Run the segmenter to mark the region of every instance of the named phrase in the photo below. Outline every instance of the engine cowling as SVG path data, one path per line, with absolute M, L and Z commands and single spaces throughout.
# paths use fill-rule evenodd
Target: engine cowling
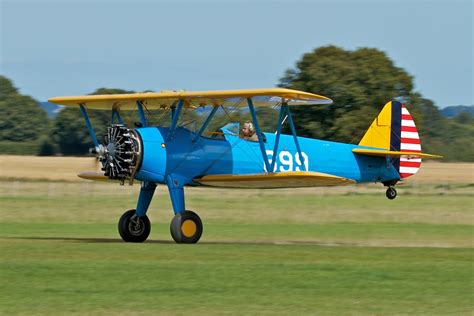
M 104 175 L 111 179 L 118 180 L 123 182 L 128 179 L 131 185 L 133 182 L 134 177 L 140 166 L 142 155 L 142 146 L 140 138 L 137 132 L 120 124 L 115 124 L 107 128 L 107 132 L 104 138 L 104 145 L 100 145 L 96 150 L 100 161 L 102 165 L 102 171 L 104 171 Z

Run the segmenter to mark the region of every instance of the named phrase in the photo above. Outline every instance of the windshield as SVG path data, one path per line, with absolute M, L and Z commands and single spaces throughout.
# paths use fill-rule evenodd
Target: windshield
M 238 136 L 240 132 L 240 123 L 238 122 L 231 122 L 222 127 L 221 130 L 225 136 L 226 135 Z

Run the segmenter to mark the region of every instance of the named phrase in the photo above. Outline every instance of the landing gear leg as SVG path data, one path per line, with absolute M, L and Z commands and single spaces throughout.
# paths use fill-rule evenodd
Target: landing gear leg
M 146 214 L 147 211 L 152 199 L 156 186 L 156 184 L 151 182 L 143 182 L 141 188 L 136 210 L 134 209 L 125 212 L 121 217 L 118 224 L 119 233 L 122 239 L 126 242 L 144 242 L 150 234 L 151 228 L 151 224 Z
M 172 220 L 170 226 L 170 232 L 173 239 L 176 243 L 197 243 L 202 235 L 203 229 L 203 225 L 199 216 L 195 213 L 185 209 L 184 187 L 180 184 L 180 180 L 169 177 L 168 176 L 167 183 L 175 215 Z
M 386 191 L 386 197 L 391 200 L 395 199 L 397 195 L 397 192 L 395 188 L 391 186 L 389 186 Z

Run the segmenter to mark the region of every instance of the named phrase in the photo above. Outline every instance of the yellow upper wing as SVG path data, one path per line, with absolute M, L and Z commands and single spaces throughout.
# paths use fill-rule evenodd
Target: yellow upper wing
M 357 183 L 353 180 L 323 173 L 315 172 L 281 172 L 277 173 L 259 174 L 235 175 L 230 174 L 216 175 L 208 175 L 194 180 L 194 181 L 204 185 L 217 187 L 236 188 L 287 188 L 308 187 L 331 186 L 336 186 L 353 184 Z
M 268 106 L 280 102 L 282 98 L 290 105 L 323 104 L 331 104 L 332 100 L 326 97 L 319 95 L 295 90 L 279 88 L 271 88 L 267 89 L 232 90 L 210 91 L 173 91 L 126 94 L 98 95 L 56 97 L 47 100 L 52 103 L 68 106 L 78 106 L 82 104 L 89 109 L 93 109 L 108 110 L 112 109 L 129 110 L 135 110 L 137 101 L 142 102 L 149 110 L 169 108 L 179 100 L 183 100 L 185 107 L 195 108 L 206 105 L 230 105 L 234 106 L 238 105 L 247 106 L 247 102 L 239 102 L 246 98 L 254 98 L 253 102 L 255 106 Z

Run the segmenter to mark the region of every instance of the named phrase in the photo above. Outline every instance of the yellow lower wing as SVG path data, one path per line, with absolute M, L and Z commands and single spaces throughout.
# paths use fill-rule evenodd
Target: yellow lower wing
M 102 173 L 90 171 L 86 171 L 86 172 L 79 173 L 78 176 L 79 177 L 83 179 L 97 181 L 113 181 L 106 176 Z
M 386 156 L 392 157 L 396 157 L 405 156 L 421 158 L 443 158 L 442 156 L 417 152 L 412 152 L 404 151 L 406 152 L 398 151 L 394 151 L 379 149 L 381 150 L 375 149 L 370 149 L 356 148 L 352 150 L 352 152 L 363 155 L 373 156 L 388 157 Z
M 323 173 L 315 172 L 280 172 L 278 173 L 258 174 L 236 175 L 229 174 L 215 175 L 208 175 L 201 178 L 194 179 L 194 181 L 204 185 L 217 187 L 236 188 L 287 188 L 308 187 L 331 186 L 336 186 L 347 185 L 357 183 L 353 180 Z

